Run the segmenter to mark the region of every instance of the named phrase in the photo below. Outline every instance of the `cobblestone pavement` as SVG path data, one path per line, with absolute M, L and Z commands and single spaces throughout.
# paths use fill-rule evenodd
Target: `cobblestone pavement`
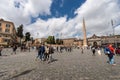
M 54 61 L 48 64 L 47 62 L 43 62 L 39 60 L 36 61 L 35 59 L 37 54 L 37 51 L 25 52 L 20 52 L 19 49 L 16 55 L 15 54 L 11 55 L 12 51 L 9 49 L 6 50 L 3 50 L 2 55 L 4 56 L 0 57 L 0 80 L 120 80 L 120 56 L 115 56 L 115 60 L 117 65 L 114 66 L 110 65 L 106 62 L 107 60 L 107 56 L 103 54 L 101 55 L 96 54 L 96 56 L 92 56 L 92 52 L 89 50 L 85 50 L 83 55 L 81 53 L 80 49 L 74 49 L 73 52 L 69 53 L 67 52 L 59 53 L 55 52 L 53 55 L 54 59 Z

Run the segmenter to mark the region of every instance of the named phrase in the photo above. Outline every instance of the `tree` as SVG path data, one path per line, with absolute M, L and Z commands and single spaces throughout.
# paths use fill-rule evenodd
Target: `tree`
M 63 44 L 63 40 L 60 39 L 56 39 L 56 44 Z
M 30 36 L 31 36 L 30 32 L 26 32 L 25 37 L 25 42 L 28 41 L 32 40 L 31 39 Z
M 31 36 L 30 32 L 26 32 L 25 34 L 25 38 L 26 46 L 29 47 L 30 47 L 30 44 L 31 43 L 27 42 L 31 40 L 30 36 Z
M 54 36 L 48 36 L 47 41 L 45 41 L 49 44 L 55 44 L 55 40 Z
M 20 46 L 21 44 L 21 39 L 22 39 L 24 35 L 23 34 L 23 25 L 21 24 L 17 29 L 17 35 L 20 39 Z

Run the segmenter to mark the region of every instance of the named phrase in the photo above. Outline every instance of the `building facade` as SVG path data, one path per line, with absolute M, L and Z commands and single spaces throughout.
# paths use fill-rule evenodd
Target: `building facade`
M 65 38 L 67 39 L 62 39 L 63 41 L 63 45 L 68 46 L 72 46 L 74 44 L 75 38 Z
M 104 36 L 100 37 L 102 38 L 101 44 L 104 45 L 106 45 L 110 43 L 113 44 L 114 44 L 115 47 L 120 47 L 120 35 L 116 35 L 114 36 Z
M 68 46 L 73 46 L 77 47 L 77 46 L 81 47 L 83 44 L 83 40 L 79 39 L 79 40 L 75 38 L 65 38 L 67 39 L 62 39 L 63 41 L 63 45 Z
M 47 38 L 39 38 L 35 39 L 35 40 L 33 44 L 34 45 L 38 45 L 44 43 L 42 44 L 46 44 L 46 42 Z
M 96 42 L 97 44 L 97 45 L 101 46 L 110 44 L 114 44 L 115 47 L 119 47 L 120 45 L 120 35 L 110 36 L 96 36 L 95 34 L 91 37 L 87 38 L 88 42 L 88 46 L 89 45 L 93 46 L 93 43 Z
M 95 41 L 97 43 L 97 45 L 101 45 L 102 40 L 101 37 L 97 36 L 94 34 L 94 35 L 88 38 L 87 37 L 88 43 L 88 45 L 92 45 L 92 47 Z
M 7 21 L 2 20 L 4 19 L 0 19 L 0 45 L 3 46 L 10 46 L 17 42 L 16 30 L 13 22 Z

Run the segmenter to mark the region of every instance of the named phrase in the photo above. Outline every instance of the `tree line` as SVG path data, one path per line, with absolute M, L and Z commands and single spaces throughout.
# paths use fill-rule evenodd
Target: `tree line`
M 32 36 L 31 38 L 31 33 L 30 32 L 26 32 L 25 35 L 26 36 L 24 36 L 23 31 L 23 29 L 24 27 L 22 23 L 17 29 L 17 33 L 15 34 L 20 38 L 20 42 L 19 40 L 20 44 L 22 44 L 21 40 L 23 37 L 25 37 L 25 40 L 24 42 L 32 41 L 33 42 L 34 41 Z M 58 38 L 57 37 L 56 41 L 54 36 L 48 36 L 47 40 L 45 41 L 49 44 L 63 44 L 63 40 L 62 40 Z

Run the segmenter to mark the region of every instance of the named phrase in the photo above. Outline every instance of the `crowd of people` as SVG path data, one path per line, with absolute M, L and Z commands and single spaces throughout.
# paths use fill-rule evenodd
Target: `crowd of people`
M 59 53 L 63 53 L 63 51 L 65 51 L 69 53 L 73 50 L 73 47 L 71 46 L 62 46 L 64 45 L 60 46 L 58 46 L 46 45 L 42 44 L 36 47 L 36 48 L 38 55 L 37 53 L 36 60 L 40 59 L 38 60 L 43 61 L 47 61 L 48 62 L 52 60 L 53 59 L 52 55 L 55 51 Z M 108 61 L 107 62 L 112 65 L 117 65 L 115 64 L 114 55 L 116 54 L 120 54 L 120 50 L 115 48 L 112 44 L 110 44 L 103 47 L 97 46 L 89 46 L 85 49 L 91 49 L 91 50 L 93 54 L 91 55 L 96 56 L 96 54 L 97 52 L 100 56 L 102 54 L 101 50 L 103 49 L 104 50 L 104 54 L 107 55 L 108 59 Z M 30 48 L 34 49 L 34 47 L 25 47 L 23 44 L 20 49 L 21 49 L 21 52 L 28 50 L 30 53 Z M 16 46 L 15 44 L 12 48 L 13 52 L 10 54 L 16 54 L 16 52 L 18 48 L 17 44 Z M 83 54 L 84 53 L 84 49 L 86 48 L 83 47 L 78 48 L 76 49 L 81 49 L 81 53 Z M 3 47 L 0 47 L 0 56 L 2 56 L 2 51 Z
M 38 54 L 36 58 L 36 60 L 39 59 L 42 61 L 48 61 L 49 62 L 53 60 L 52 54 L 55 52 L 62 53 L 64 52 L 62 51 L 71 52 L 72 51 L 72 47 L 70 46 L 58 46 L 46 45 L 43 44 L 39 45 L 36 49 L 38 50 Z
M 100 56 L 101 54 L 101 49 L 103 48 L 105 56 L 106 54 L 108 58 L 107 64 L 108 63 L 112 65 L 116 65 L 114 58 L 115 54 L 120 54 L 120 51 L 113 46 L 113 44 L 109 44 L 105 46 L 100 48 L 99 46 L 92 46 L 91 49 L 94 57 L 96 53 L 96 50 Z

